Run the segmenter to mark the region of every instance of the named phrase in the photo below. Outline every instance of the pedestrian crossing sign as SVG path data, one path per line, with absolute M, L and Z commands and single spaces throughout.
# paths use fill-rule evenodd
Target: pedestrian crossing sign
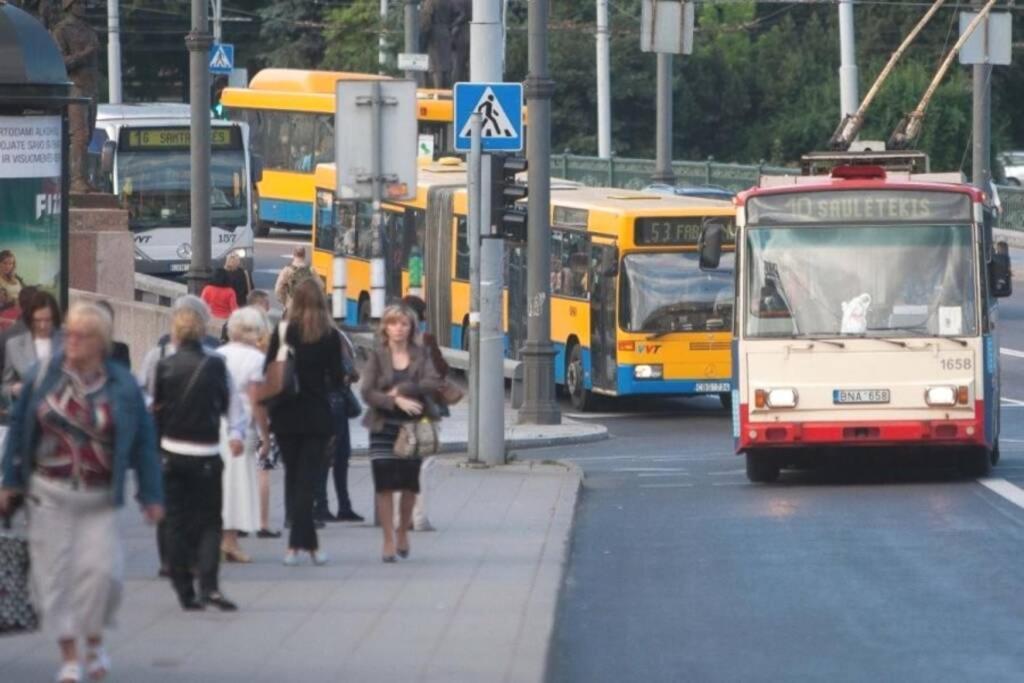
M 481 139 L 483 152 L 514 152 L 522 150 L 523 145 L 522 124 L 523 88 L 521 83 L 491 83 L 461 82 L 454 85 L 455 131 L 455 150 L 460 151 L 469 151 L 471 143 L 471 114 L 479 112 L 482 118 Z
M 228 75 L 232 73 L 234 61 L 234 48 L 233 44 L 221 43 L 215 43 L 210 46 L 209 61 L 209 69 L 210 73 Z

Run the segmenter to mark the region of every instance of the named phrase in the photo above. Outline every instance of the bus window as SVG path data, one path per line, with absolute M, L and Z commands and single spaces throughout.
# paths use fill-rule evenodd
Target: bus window
M 292 170 L 309 173 L 314 170 L 314 164 L 316 120 L 312 115 L 302 114 L 289 114 L 291 129 L 289 143 L 289 161 Z
M 462 280 L 469 280 L 470 276 L 468 229 L 467 218 L 460 216 L 457 220 L 456 255 L 455 278 Z
M 722 331 L 731 329 L 733 305 L 733 252 L 723 253 L 721 267 L 714 271 L 702 271 L 699 267 L 699 255 L 693 252 L 645 252 L 629 254 L 624 258 L 620 282 L 620 324 L 625 331 L 659 333 L 693 331 Z
M 587 298 L 589 294 L 589 244 L 585 232 L 552 230 L 552 295 L 560 295 L 579 298 Z
M 317 115 L 316 120 L 316 153 L 314 161 L 314 165 L 324 163 L 333 163 L 335 159 L 334 134 L 334 124 L 333 117 L 326 115 Z
M 320 189 L 317 193 L 317 205 L 316 228 L 315 247 L 333 252 L 335 248 L 335 238 L 337 233 L 336 214 L 335 208 L 334 193 Z
M 367 259 L 371 258 L 374 250 L 374 238 L 372 220 L 373 216 L 371 204 L 364 202 L 338 202 L 336 210 L 336 221 L 337 229 L 343 230 L 342 243 L 342 250 L 346 255 Z

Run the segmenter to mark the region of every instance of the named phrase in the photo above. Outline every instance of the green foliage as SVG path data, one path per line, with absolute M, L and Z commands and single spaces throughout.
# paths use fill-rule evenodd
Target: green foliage
M 314 0 L 273 0 L 260 9 L 259 14 L 261 19 L 260 40 L 267 48 L 264 52 L 264 65 L 283 68 L 317 68 L 322 62 L 326 45 L 324 37 L 323 17 L 326 6 Z
M 379 71 L 379 37 L 383 27 L 385 42 L 384 50 L 387 56 L 387 72 L 397 74 L 396 57 L 404 41 L 402 30 L 402 3 L 390 3 L 387 19 L 382 23 L 379 10 L 379 3 L 368 0 L 357 0 L 349 4 L 338 6 L 327 14 L 325 31 L 327 46 L 320 68 L 344 71 L 375 73 Z

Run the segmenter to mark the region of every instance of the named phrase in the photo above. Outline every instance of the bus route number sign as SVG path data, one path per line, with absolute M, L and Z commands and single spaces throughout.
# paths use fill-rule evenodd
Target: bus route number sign
M 191 131 L 187 128 L 135 128 L 128 131 L 127 136 L 122 138 L 125 147 L 137 150 L 176 149 L 185 149 L 190 147 L 191 141 Z M 211 128 L 211 140 L 212 146 L 220 148 L 233 146 L 234 142 L 232 134 L 234 128 L 222 127 Z
M 844 223 L 871 224 L 901 222 L 935 223 L 970 222 L 972 218 L 970 196 L 961 192 L 892 190 L 852 190 L 785 193 L 752 197 L 747 201 L 747 219 L 750 224 L 770 224 L 779 225 L 807 223 L 827 224 Z
M 643 217 L 635 219 L 634 240 L 637 245 L 644 246 L 692 246 L 698 244 L 704 227 L 705 217 Z M 735 237 L 735 223 L 731 218 L 723 217 L 727 224 L 725 242 L 732 242 Z

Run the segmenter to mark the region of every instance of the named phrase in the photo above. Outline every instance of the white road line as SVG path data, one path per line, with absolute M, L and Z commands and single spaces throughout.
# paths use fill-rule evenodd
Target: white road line
M 292 240 L 286 239 L 264 238 L 255 238 L 255 244 L 280 245 L 285 245 L 308 246 L 311 240 Z
M 1020 407 L 1024 406 L 1024 401 L 1003 397 L 1001 397 L 1001 402 L 1004 407 Z
M 732 475 L 745 474 L 746 470 L 743 468 L 737 468 L 739 469 L 725 471 L 709 472 L 708 475 L 711 476 L 727 476 Z
M 1005 347 L 1000 347 L 1000 354 L 1012 357 L 1019 358 L 1024 358 L 1024 351 L 1017 350 Z
M 694 484 L 688 483 L 656 483 L 654 484 L 640 484 L 638 488 L 689 488 L 694 486 Z
M 977 481 L 990 490 L 996 493 L 1019 507 L 1024 508 L 1024 490 L 1004 479 L 1000 478 L 984 478 Z
M 616 468 L 613 472 L 634 473 L 684 473 L 688 470 L 681 468 L 653 467 L 626 467 L 622 468 Z
M 1019 439 L 1000 437 L 1000 442 L 1003 443 L 1003 442 L 1010 443 L 1024 443 L 1024 439 Z
M 672 477 L 676 476 L 689 477 L 690 475 L 682 470 L 677 472 L 644 472 L 638 473 L 638 477 L 643 478 L 649 478 Z

